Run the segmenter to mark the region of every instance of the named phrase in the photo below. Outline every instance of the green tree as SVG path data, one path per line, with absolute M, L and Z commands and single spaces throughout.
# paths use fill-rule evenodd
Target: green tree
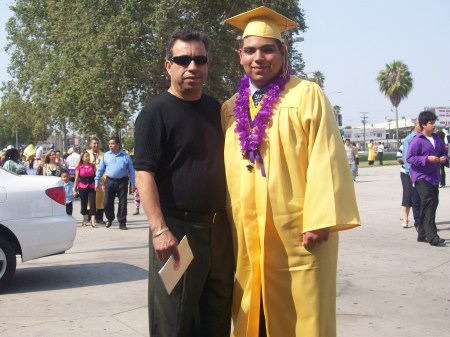
M 325 78 L 324 74 L 320 71 L 315 71 L 313 72 L 309 72 L 307 73 L 301 72 L 301 77 L 306 80 L 313 82 L 317 84 L 323 89 L 324 87 Z
M 333 108 L 334 113 L 336 121 L 337 122 L 339 127 L 343 126 L 342 125 L 341 108 L 339 105 L 334 105 Z
M 309 79 L 311 81 L 316 83 L 322 88 L 324 88 L 325 77 L 323 73 L 320 71 L 314 71 Z
M 379 84 L 379 89 L 385 96 L 389 98 L 392 104 L 395 108 L 396 120 L 396 128 L 397 148 L 400 144 L 399 138 L 398 115 L 398 107 L 401 101 L 407 97 L 413 87 L 413 78 L 406 64 L 401 61 L 394 60 L 392 63 L 386 65 L 385 69 L 382 69 L 377 76 L 377 80 Z
M 31 125 L 30 138 L 41 139 L 54 132 L 65 135 L 69 129 L 88 137 L 95 134 L 102 139 L 113 133 L 117 135 L 148 100 L 167 89 L 169 85 L 168 77 L 164 68 L 165 46 L 167 38 L 174 30 L 182 28 L 194 28 L 205 32 L 212 42 L 211 65 L 205 91 L 223 101 L 235 92 L 238 81 L 243 73 L 237 54 L 241 32 L 223 23 L 224 19 L 264 4 L 290 17 L 306 29 L 302 11 L 295 0 L 255 1 L 231 2 L 223 0 L 212 1 L 200 0 L 82 0 L 72 1 L 50 0 L 16 0 L 11 7 L 13 14 L 7 24 L 8 51 L 11 55 L 11 62 L 8 69 L 12 80 L 2 86 L 3 95 L 0 118 L 16 121 L 22 118 Z M 291 63 L 294 73 L 300 73 L 304 66 L 301 54 L 291 46 Z M 289 40 L 293 40 L 300 30 L 289 31 Z

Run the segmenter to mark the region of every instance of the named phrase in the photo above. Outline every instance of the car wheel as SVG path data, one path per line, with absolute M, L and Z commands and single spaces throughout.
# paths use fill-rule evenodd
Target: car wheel
M 10 281 L 14 275 L 16 268 L 16 256 L 9 242 L 4 239 L 0 237 L 0 289 L 6 286 Z

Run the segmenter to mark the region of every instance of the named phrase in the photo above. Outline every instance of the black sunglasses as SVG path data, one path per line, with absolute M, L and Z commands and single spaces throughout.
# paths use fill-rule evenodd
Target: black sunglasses
M 196 65 L 203 65 L 207 64 L 208 61 L 207 56 L 196 56 L 192 57 L 187 55 L 183 55 L 181 56 L 175 56 L 171 58 L 170 57 L 170 61 L 178 65 L 182 66 L 186 66 L 190 65 L 192 61 L 194 61 Z

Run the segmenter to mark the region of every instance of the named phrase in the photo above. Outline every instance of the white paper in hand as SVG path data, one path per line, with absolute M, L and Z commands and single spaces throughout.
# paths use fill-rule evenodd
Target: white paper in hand
M 180 264 L 178 270 L 174 270 L 174 264 L 175 262 L 173 256 L 168 259 L 162 268 L 158 272 L 169 295 L 175 286 L 181 278 L 185 272 L 187 268 L 193 259 L 193 254 L 189 245 L 188 240 L 186 236 L 184 236 L 178 245 L 178 249 L 180 256 Z

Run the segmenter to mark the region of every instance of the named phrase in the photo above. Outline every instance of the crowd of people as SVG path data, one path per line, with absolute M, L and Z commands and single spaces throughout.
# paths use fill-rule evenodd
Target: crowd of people
M 94 228 L 99 224 L 104 224 L 108 229 L 115 218 L 114 211 L 114 200 L 117 195 L 119 199 L 118 221 L 120 229 L 127 229 L 126 222 L 126 201 L 129 185 L 129 194 L 135 193 L 136 216 L 139 212 L 139 195 L 134 186 L 134 170 L 131 157 L 128 153 L 120 148 L 120 140 L 116 137 L 111 137 L 109 144 L 110 151 L 104 153 L 100 148 L 100 140 L 96 137 L 92 137 L 90 144 L 90 148 L 80 153 L 77 147 L 72 147 L 62 155 L 60 150 L 55 150 L 52 145 L 48 150 L 43 146 L 36 147 L 32 144 L 22 148 L 16 149 L 13 145 L 9 145 L 1 151 L 0 166 L 19 175 L 37 175 L 61 177 L 66 193 L 66 214 L 73 215 L 73 200 L 80 200 L 82 223 L 83 227 L 89 224 Z M 118 156 L 125 159 L 127 165 L 125 171 L 117 165 L 112 165 L 103 159 L 108 157 L 111 152 L 115 161 Z M 125 188 L 118 191 L 109 181 L 114 180 L 118 173 Z M 103 220 L 105 212 L 107 221 Z M 106 166 L 110 166 L 105 173 Z M 105 201 L 105 192 L 108 197 Z M 115 145 L 111 146 L 113 140 Z

